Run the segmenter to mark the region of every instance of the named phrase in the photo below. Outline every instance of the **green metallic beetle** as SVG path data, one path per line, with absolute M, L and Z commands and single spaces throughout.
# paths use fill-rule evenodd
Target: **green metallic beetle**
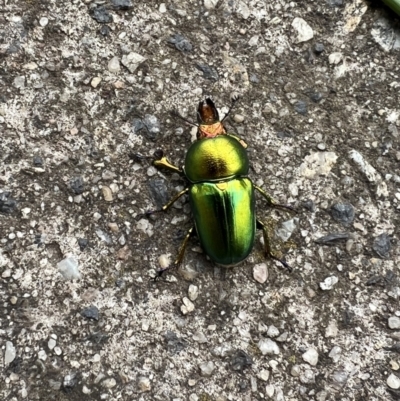
M 399 15 L 400 15 L 400 0 L 382 0 L 383 2 Z
M 268 194 L 255 184 L 247 177 L 249 170 L 249 161 L 246 150 L 247 146 L 245 142 L 239 138 L 226 132 L 215 106 L 211 99 L 207 99 L 199 103 L 197 115 L 198 124 L 197 141 L 192 144 L 187 152 L 183 169 L 178 168 L 170 163 L 166 157 L 161 157 L 154 162 L 154 166 L 164 168 L 181 174 L 189 181 L 189 185 L 159 210 L 147 213 L 147 215 L 166 210 L 183 195 L 188 193 L 190 204 L 194 219 L 194 227 L 190 228 L 179 250 L 177 258 L 172 266 L 159 271 L 157 277 L 161 276 L 165 271 L 178 266 L 182 261 L 187 242 L 192 235 L 196 232 L 204 251 L 214 263 L 227 267 L 234 266 L 245 260 L 250 253 L 254 245 L 256 228 L 262 229 L 264 238 L 265 254 L 270 257 L 281 262 L 285 267 L 291 270 L 287 263 L 272 254 L 266 226 L 255 215 L 255 191 L 257 191 L 266 199 L 269 206 L 293 211 L 293 207 L 276 204 Z M 237 98 L 232 103 L 230 111 Z

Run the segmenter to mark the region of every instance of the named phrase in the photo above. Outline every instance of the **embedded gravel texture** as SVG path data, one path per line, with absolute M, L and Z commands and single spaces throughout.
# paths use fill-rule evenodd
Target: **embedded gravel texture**
M 1 363 L 0 392 L 1 400 L 279 400 L 395 400 L 400 398 L 399 216 L 400 44 L 399 18 L 378 2 L 359 0 L 285 1 L 195 0 L 165 2 L 118 0 L 105 1 L 3 0 L 0 7 L 0 228 Z M 160 148 L 175 165 L 181 165 L 197 129 L 169 113 L 173 110 L 195 122 L 197 103 L 210 94 L 224 117 L 235 94 L 241 99 L 224 123 L 229 131 L 247 141 L 252 180 L 281 203 L 296 206 L 298 215 L 269 209 L 261 196 L 257 201 L 257 216 L 268 225 L 276 253 L 283 256 L 294 270 L 290 274 L 276 262 L 265 258 L 259 234 L 251 256 L 237 268 L 225 269 L 211 265 L 195 238 L 191 239 L 181 268 L 157 283 L 150 279 L 173 259 L 191 223 L 190 207 L 184 196 L 167 212 L 145 217 L 144 212 L 159 208 L 187 184 L 181 177 L 152 167 L 153 153 Z

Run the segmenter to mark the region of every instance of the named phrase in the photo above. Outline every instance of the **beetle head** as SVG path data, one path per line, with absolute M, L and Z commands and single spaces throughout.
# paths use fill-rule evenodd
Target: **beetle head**
M 219 113 L 213 102 L 210 98 L 207 98 L 203 101 L 199 102 L 197 114 L 197 120 L 199 124 L 199 128 L 197 134 L 197 139 L 212 138 L 218 135 L 222 135 L 226 133 L 225 129 L 219 118 Z

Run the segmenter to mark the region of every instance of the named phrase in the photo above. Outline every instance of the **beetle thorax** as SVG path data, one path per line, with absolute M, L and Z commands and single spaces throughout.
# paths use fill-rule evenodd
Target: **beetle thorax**
M 220 121 L 210 124 L 200 124 L 198 130 L 197 135 L 197 139 L 199 140 L 209 138 L 213 138 L 217 136 L 218 135 L 222 135 L 226 134 L 226 131 L 223 125 Z
M 237 139 L 228 134 L 226 135 L 218 135 L 215 137 L 202 139 L 194 142 L 187 152 L 184 167 L 186 177 L 192 182 L 216 181 L 230 178 L 236 176 L 245 176 L 248 174 L 249 164 L 247 154 L 244 148 Z

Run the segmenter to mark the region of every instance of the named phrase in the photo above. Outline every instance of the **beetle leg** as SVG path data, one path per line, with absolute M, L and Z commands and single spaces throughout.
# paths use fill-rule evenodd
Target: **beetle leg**
M 177 258 L 176 259 L 172 265 L 158 271 L 156 276 L 154 277 L 154 281 L 155 281 L 159 278 L 167 271 L 177 268 L 181 263 L 183 259 L 187 244 L 191 236 L 193 235 L 194 231 L 194 227 L 191 227 L 188 231 L 184 239 L 181 244 L 179 249 Z
M 296 209 L 293 207 L 289 205 L 285 205 L 277 204 L 269 194 L 261 188 L 256 185 L 253 184 L 254 188 L 265 198 L 269 206 L 273 208 L 280 208 L 278 209 L 288 210 L 292 212 L 296 212 Z
M 263 223 L 258 219 L 256 219 L 256 226 L 258 229 L 262 229 L 263 233 L 264 243 L 264 248 L 265 256 L 267 256 L 279 262 L 290 272 L 292 272 L 292 268 L 289 266 L 285 260 L 279 258 L 272 253 L 271 248 L 268 232 L 266 225 Z
M 171 164 L 166 157 L 162 157 L 162 158 L 153 162 L 154 166 L 159 167 L 161 167 L 180 174 L 183 174 L 183 171 L 179 168 Z
M 160 209 L 158 210 L 154 210 L 145 212 L 145 216 L 147 216 L 147 217 L 155 213 L 163 212 L 165 211 L 183 195 L 188 192 L 189 188 L 186 188 L 174 196 L 171 200 Z

